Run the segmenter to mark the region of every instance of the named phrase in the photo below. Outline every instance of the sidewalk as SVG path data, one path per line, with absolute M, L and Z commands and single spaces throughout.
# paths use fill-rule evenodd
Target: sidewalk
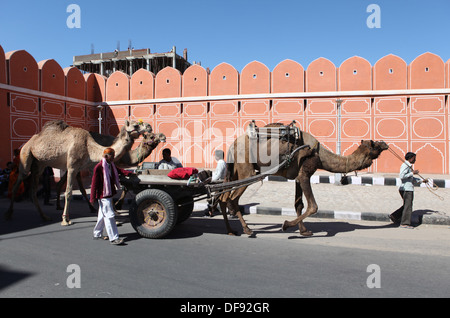
M 362 174 L 357 177 L 353 175 L 346 178 L 350 180 L 348 185 L 334 185 L 335 175 L 325 172 L 315 173 L 311 180 L 313 192 L 319 211 L 312 217 L 323 218 L 346 219 L 390 222 L 389 215 L 403 204 L 398 191 L 399 179 L 394 175 L 384 175 Z M 290 218 L 297 216 L 294 208 L 295 192 L 295 181 L 291 180 L 287 181 L 276 177 L 269 177 L 262 184 L 259 182 L 248 187 L 240 201 L 240 205 L 244 207 L 245 213 L 250 213 L 286 216 Z M 431 191 L 423 185 L 415 188 L 415 193 L 413 209 L 413 224 L 425 224 L 450 225 L 450 175 L 427 175 L 426 178 L 432 178 L 439 187 L 437 191 Z M 196 203 L 196 209 L 206 208 L 206 203 Z M 308 203 L 304 199 L 305 208 Z

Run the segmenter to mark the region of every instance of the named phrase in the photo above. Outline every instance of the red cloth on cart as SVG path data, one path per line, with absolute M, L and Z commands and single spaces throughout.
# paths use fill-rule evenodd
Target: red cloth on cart
M 181 180 L 187 179 L 191 176 L 198 173 L 198 171 L 196 168 L 184 167 L 182 168 L 176 168 L 172 170 L 168 173 L 168 177 L 172 178 L 173 179 L 183 179 Z

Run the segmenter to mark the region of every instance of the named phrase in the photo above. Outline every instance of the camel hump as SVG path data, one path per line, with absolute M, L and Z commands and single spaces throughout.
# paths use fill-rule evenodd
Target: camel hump
M 55 121 L 50 121 L 44 124 L 43 129 L 43 130 L 52 129 L 62 131 L 69 127 L 70 127 L 67 123 L 62 120 L 53 120 Z

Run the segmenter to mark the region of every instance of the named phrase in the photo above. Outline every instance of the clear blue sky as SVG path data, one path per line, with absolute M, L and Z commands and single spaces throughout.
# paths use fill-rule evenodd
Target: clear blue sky
M 167 52 L 175 45 L 180 56 L 184 48 L 188 49 L 189 61 L 201 61 L 203 67 L 212 69 L 223 61 L 232 64 L 239 72 L 248 63 L 255 60 L 262 62 L 271 70 L 284 59 L 293 59 L 306 67 L 314 60 L 320 57 L 329 58 L 337 67 L 348 57 L 357 55 L 367 59 L 372 65 L 380 58 L 391 53 L 399 56 L 409 63 L 416 57 L 425 52 L 431 52 L 440 56 L 445 62 L 450 58 L 450 0 L 319 0 L 202 0 L 172 1 L 134 0 L 123 1 L 85 0 L 61 0 L 27 1 L 3 1 L 0 5 L 0 44 L 6 52 L 25 48 L 37 61 L 53 58 L 63 67 L 71 66 L 73 55 L 89 54 L 93 42 L 96 53 L 114 51 L 119 40 L 122 50 L 126 49 L 130 39 L 134 48 L 150 48 L 152 52 Z M 69 29 L 65 22 L 70 14 L 65 11 L 72 2 L 81 7 L 81 29 Z M 368 4 L 378 4 L 381 10 L 381 28 L 369 29 L 365 23 L 370 14 L 366 12 Z

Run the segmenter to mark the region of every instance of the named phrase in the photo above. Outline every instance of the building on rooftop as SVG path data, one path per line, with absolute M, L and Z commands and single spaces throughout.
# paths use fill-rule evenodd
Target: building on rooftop
M 170 66 L 178 70 L 182 73 L 191 65 L 187 59 L 187 49 L 184 49 L 183 56 L 178 56 L 175 45 L 170 52 L 162 53 L 151 53 L 149 49 L 142 49 L 136 50 L 132 49 L 124 51 L 115 50 L 114 52 L 75 56 L 73 59 L 73 66 L 87 73 L 96 73 L 108 77 L 116 71 L 121 71 L 131 76 L 138 70 L 143 68 L 156 74 L 165 67 Z

